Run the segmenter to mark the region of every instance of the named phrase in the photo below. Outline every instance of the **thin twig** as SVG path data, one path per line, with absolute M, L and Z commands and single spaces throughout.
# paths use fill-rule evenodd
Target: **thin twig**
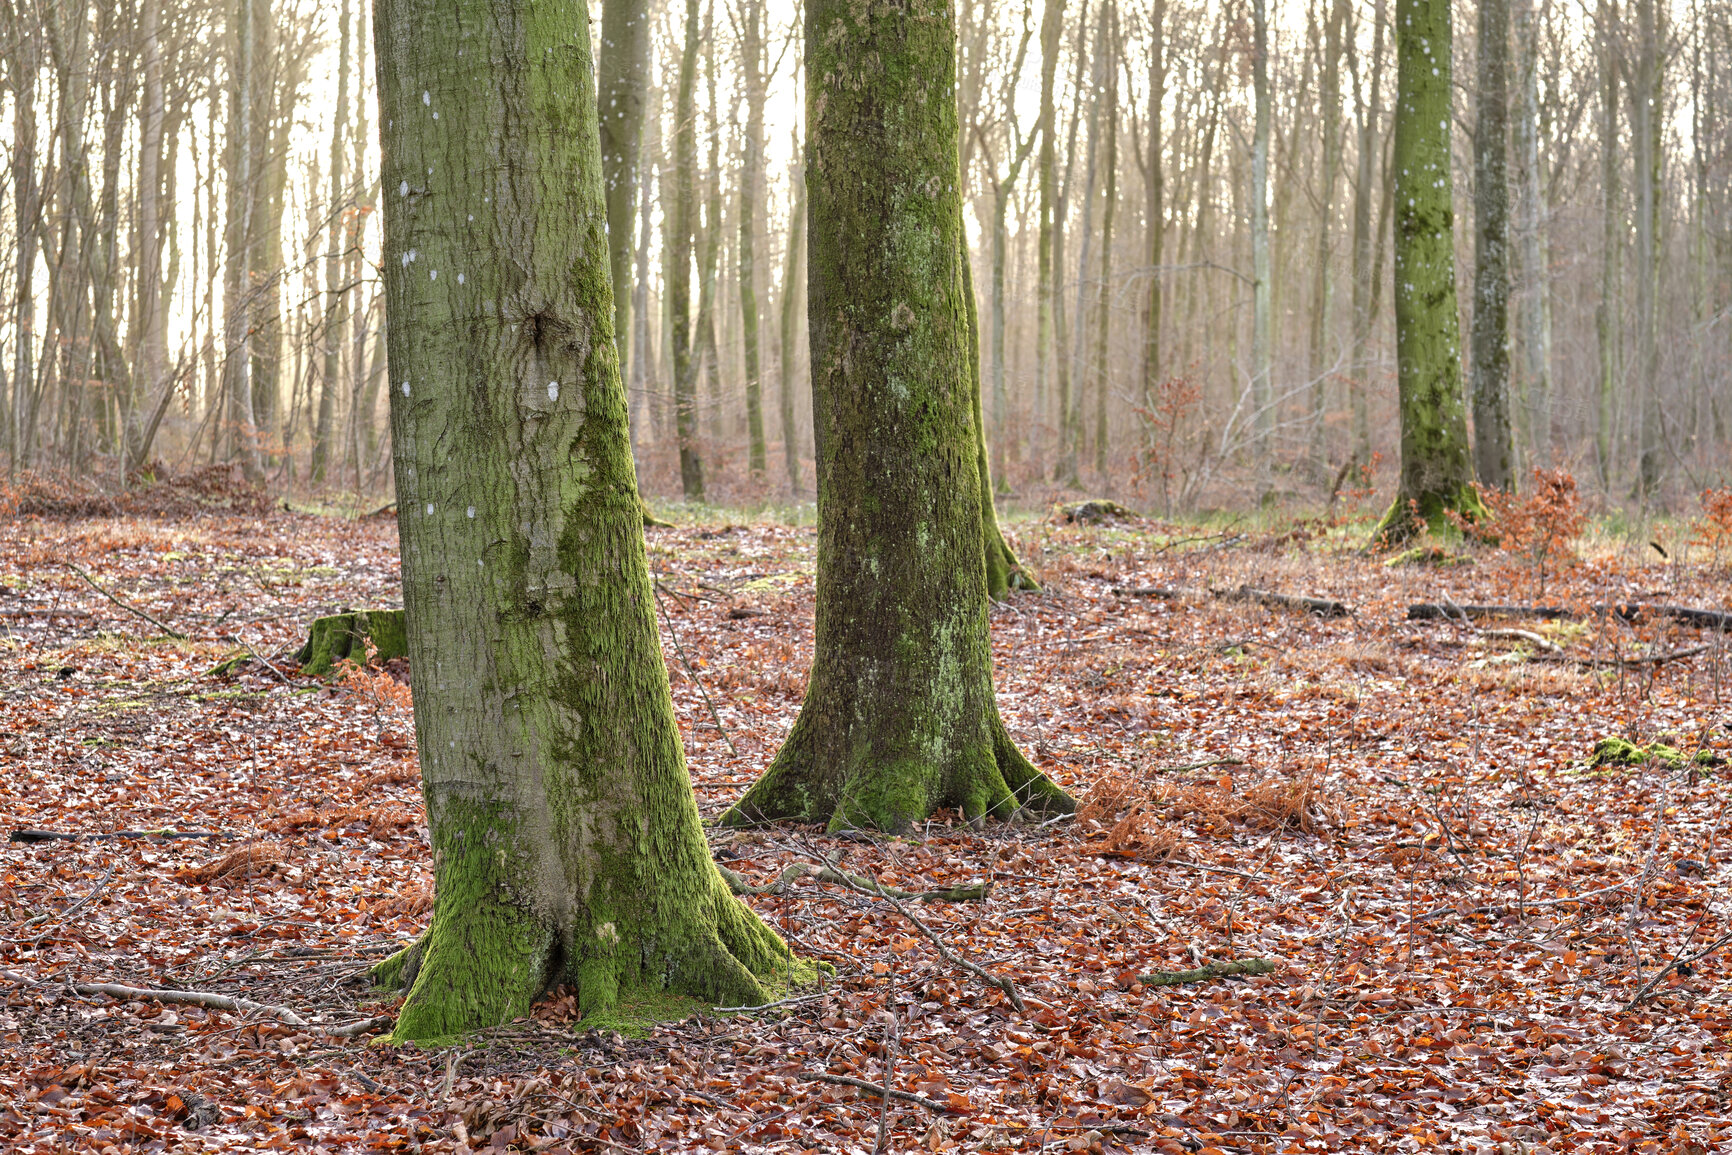
M 48 926 L 33 939 L 29 941 L 27 949 L 34 950 L 52 931 L 56 923 L 65 921 L 90 904 L 105 891 L 116 870 L 118 863 L 110 865 L 108 870 L 87 895 L 62 912 L 57 919 L 51 919 Z
M 900 1050 L 900 1028 L 895 1006 L 895 973 L 893 965 L 887 974 L 888 989 L 886 999 L 886 1013 L 888 1017 L 887 1033 L 890 1044 L 884 1077 L 884 1087 L 893 1087 Z M 883 1149 L 887 1131 L 890 1095 L 881 1095 L 880 1113 L 873 1155 L 880 1155 Z
M 232 635 L 225 639 L 240 646 L 252 657 L 263 665 L 284 684 L 292 686 L 290 680 L 270 662 L 261 655 L 243 639 L 236 635 Z
M 1728 932 L 1707 945 L 1700 951 L 1686 957 L 1676 957 L 1647 981 L 1643 985 L 1623 1008 L 1623 1012 L 1628 1012 L 1641 1002 L 1658 983 L 1681 966 L 1690 965 L 1716 951 L 1721 947 L 1732 941 L 1732 932 Z
M 866 1080 L 824 1072 L 802 1071 L 801 1077 L 811 1080 L 852 1087 L 879 1095 L 917 1104 L 930 1110 L 941 1113 L 949 1110 L 946 1106 L 924 1096 L 873 1083 Z
M 726 1007 L 714 1007 L 710 1013 L 720 1014 L 741 1013 L 753 1013 L 808 1003 L 826 998 L 827 992 L 788 998 L 758 1005 Z
M 117 606 L 159 627 L 170 637 L 179 640 L 187 640 L 188 635 L 177 631 L 149 613 L 127 603 L 103 588 L 82 568 L 71 562 L 64 562 L 65 565 L 79 576 L 97 592 Z
M 686 654 L 680 641 L 679 636 L 662 601 L 658 585 L 652 582 L 652 590 L 658 606 L 667 625 L 676 650 L 683 664 L 697 686 L 707 706 L 713 720 L 733 756 L 737 758 L 739 753 L 731 737 L 721 721 L 717 710 L 706 688 Z
M 868 896 L 881 898 L 926 936 L 945 960 L 973 975 L 985 984 L 1002 991 L 1018 1012 L 1026 1014 L 1027 1010 L 1013 982 L 1007 977 L 995 975 L 951 950 L 932 929 L 911 912 L 895 897 L 873 880 L 869 886 L 856 882 L 852 876 L 836 871 L 834 880 L 854 891 Z

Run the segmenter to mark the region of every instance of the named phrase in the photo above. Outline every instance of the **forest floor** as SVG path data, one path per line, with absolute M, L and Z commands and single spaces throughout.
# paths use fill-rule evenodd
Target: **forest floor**
M 1672 621 L 1409 622 L 1410 602 L 1533 602 L 1537 575 L 1521 560 L 1487 551 L 1465 566 L 1388 568 L 1355 552 L 1365 527 L 1232 531 L 1135 521 L 1090 527 L 1042 517 L 1010 526 L 1045 592 L 1016 595 L 992 611 L 997 678 L 1004 719 L 1034 760 L 1086 803 L 1076 820 L 972 828 L 940 815 L 915 838 L 849 842 L 797 827 L 715 835 L 717 857 L 755 882 L 837 850 L 849 870 L 912 889 L 991 879 L 989 899 L 915 908 L 949 950 L 1014 981 L 1027 1013 L 952 963 L 887 903 L 810 879 L 749 901 L 801 954 L 833 963 L 836 977 L 810 999 L 752 1015 L 690 1012 L 637 1037 L 583 1022 L 562 992 L 528 1018 L 443 1051 L 340 1038 L 272 1016 L 77 991 L 82 982 L 209 991 L 285 1007 L 326 1026 L 389 1013 L 360 976 L 425 924 L 432 882 L 406 689 L 386 670 L 328 683 L 298 677 L 291 661 L 313 615 L 397 598 L 395 523 L 281 514 L 7 522 L 0 526 L 0 817 L 6 828 L 150 837 L 0 843 L 0 1146 L 15 1152 L 164 1150 L 927 1151 L 1700 1151 L 1732 1149 L 1732 957 L 1715 949 L 1732 931 L 1732 842 L 1723 765 L 1589 765 L 1602 736 L 1724 754 L 1732 665 L 1722 638 Z M 798 711 L 812 647 L 814 531 L 715 520 L 647 535 L 664 607 L 663 642 L 701 808 L 713 816 L 765 768 Z M 1727 608 L 1728 575 L 1593 545 L 1545 591 L 1553 605 L 1655 601 Z M 1267 975 L 1160 986 L 1138 976 L 1252 956 L 1276 963 Z M 1352 613 L 1333 618 L 1221 595 L 1245 586 L 1342 600 Z M 891 1083 L 912 1097 L 890 1100 L 819 1076 Z M 211 667 L 248 651 L 258 658 L 222 677 Z M 1176 599 L 1115 591 L 1184 586 Z

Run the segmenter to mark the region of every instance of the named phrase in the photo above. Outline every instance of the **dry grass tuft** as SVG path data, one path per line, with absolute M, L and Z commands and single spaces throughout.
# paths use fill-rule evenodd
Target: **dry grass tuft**
M 1230 775 L 1211 781 L 1177 782 L 1146 774 L 1110 773 L 1098 780 L 1078 809 L 1079 822 L 1102 827 L 1112 823 L 1105 848 L 1110 852 L 1157 860 L 1170 854 L 1178 844 L 1178 836 L 1156 821 L 1163 815 L 1169 818 L 1193 817 L 1209 825 L 1229 825 L 1267 831 L 1296 831 L 1317 836 L 1340 821 L 1339 805 L 1327 801 L 1318 775 L 1313 770 L 1295 778 L 1266 778 L 1238 793 Z
M 217 882 L 233 882 L 284 861 L 285 854 L 281 846 L 275 843 L 260 843 L 232 851 L 204 863 L 177 871 L 174 876 L 178 880 L 189 885 L 199 885 Z

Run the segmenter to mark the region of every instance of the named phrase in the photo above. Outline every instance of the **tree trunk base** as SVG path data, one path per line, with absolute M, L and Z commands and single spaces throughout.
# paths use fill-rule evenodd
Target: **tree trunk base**
M 783 748 L 761 779 L 718 820 L 725 826 L 748 826 L 784 819 L 826 823 L 831 832 L 863 828 L 903 834 L 941 808 L 956 806 L 972 824 L 1030 816 L 1074 813 L 1077 803 L 1040 771 L 1017 748 L 994 709 L 985 742 L 960 752 L 946 767 L 915 755 L 899 759 L 876 759 L 863 750 L 858 772 L 840 780 L 830 771 L 831 761 L 817 757 L 804 710 Z
M 1425 532 L 1432 532 L 1447 539 L 1459 538 L 1460 531 L 1447 515 L 1454 513 L 1471 522 L 1483 521 L 1490 513 L 1477 491 L 1471 484 L 1464 484 L 1451 491 L 1439 491 L 1416 495 L 1400 492 L 1372 534 L 1368 548 L 1374 551 L 1398 546 Z

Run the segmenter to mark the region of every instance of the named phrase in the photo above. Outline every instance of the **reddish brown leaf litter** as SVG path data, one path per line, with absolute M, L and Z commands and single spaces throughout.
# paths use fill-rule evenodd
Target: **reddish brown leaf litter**
M 1322 527 L 1224 536 L 1149 524 L 1013 523 L 1019 549 L 1048 587 L 993 610 L 1002 712 L 1024 748 L 1088 805 L 1079 820 L 975 830 L 941 814 L 915 840 L 839 839 L 796 827 L 716 836 L 717 857 L 758 885 L 797 862 L 840 854 L 842 869 L 914 891 L 991 878 L 987 901 L 919 904 L 917 915 L 957 953 L 1016 984 L 1028 1011 L 943 958 L 885 902 L 810 878 L 749 900 L 802 952 L 837 968 L 821 993 L 760 1014 L 694 1015 L 637 1040 L 587 1028 L 568 991 L 554 992 L 530 1018 L 440 1051 L 327 1033 L 384 1012 L 361 972 L 425 924 L 432 879 L 401 671 L 357 673 L 329 684 L 298 678 L 289 660 L 315 614 L 391 604 L 397 579 L 393 526 L 281 515 L 169 521 L 8 521 L 0 538 L 0 808 L 10 829 L 150 836 L 4 844 L 0 865 L 0 1146 L 14 1152 L 211 1150 L 872 1151 L 879 1122 L 875 1085 L 895 1068 L 885 1150 L 1654 1152 L 1728 1149 L 1729 963 L 1721 952 L 1679 964 L 1730 931 L 1722 771 L 1667 763 L 1587 768 L 1594 741 L 1608 735 L 1724 754 L 1728 659 L 1722 639 L 1673 622 L 1521 623 L 1571 656 L 1625 662 L 1594 668 L 1468 623 L 1405 621 L 1409 602 L 1508 603 L 1533 595 L 1532 571 L 1498 554 L 1466 567 L 1385 568 Z M 716 814 L 766 766 L 795 716 L 811 651 L 812 531 L 756 523 L 650 531 L 651 561 L 691 669 L 663 642 L 703 811 Z M 1642 600 L 1726 608 L 1724 574 L 1611 552 L 1547 579 L 1546 599 L 1574 607 Z M 313 1026 L 294 1028 L 269 1015 L 72 994 L 72 983 L 209 991 L 294 1010 Z M 1344 601 L 1353 615 L 1329 619 L 1242 599 L 1115 596 L 1115 587 L 1235 591 L 1244 586 Z M 1144 988 L 1137 975 L 1253 956 L 1279 960 L 1272 975 Z M 71 561 L 116 599 L 189 636 L 180 642 L 85 583 Z M 206 673 L 233 656 L 249 659 L 226 677 Z M 1707 643 L 1686 660 L 1639 661 Z

